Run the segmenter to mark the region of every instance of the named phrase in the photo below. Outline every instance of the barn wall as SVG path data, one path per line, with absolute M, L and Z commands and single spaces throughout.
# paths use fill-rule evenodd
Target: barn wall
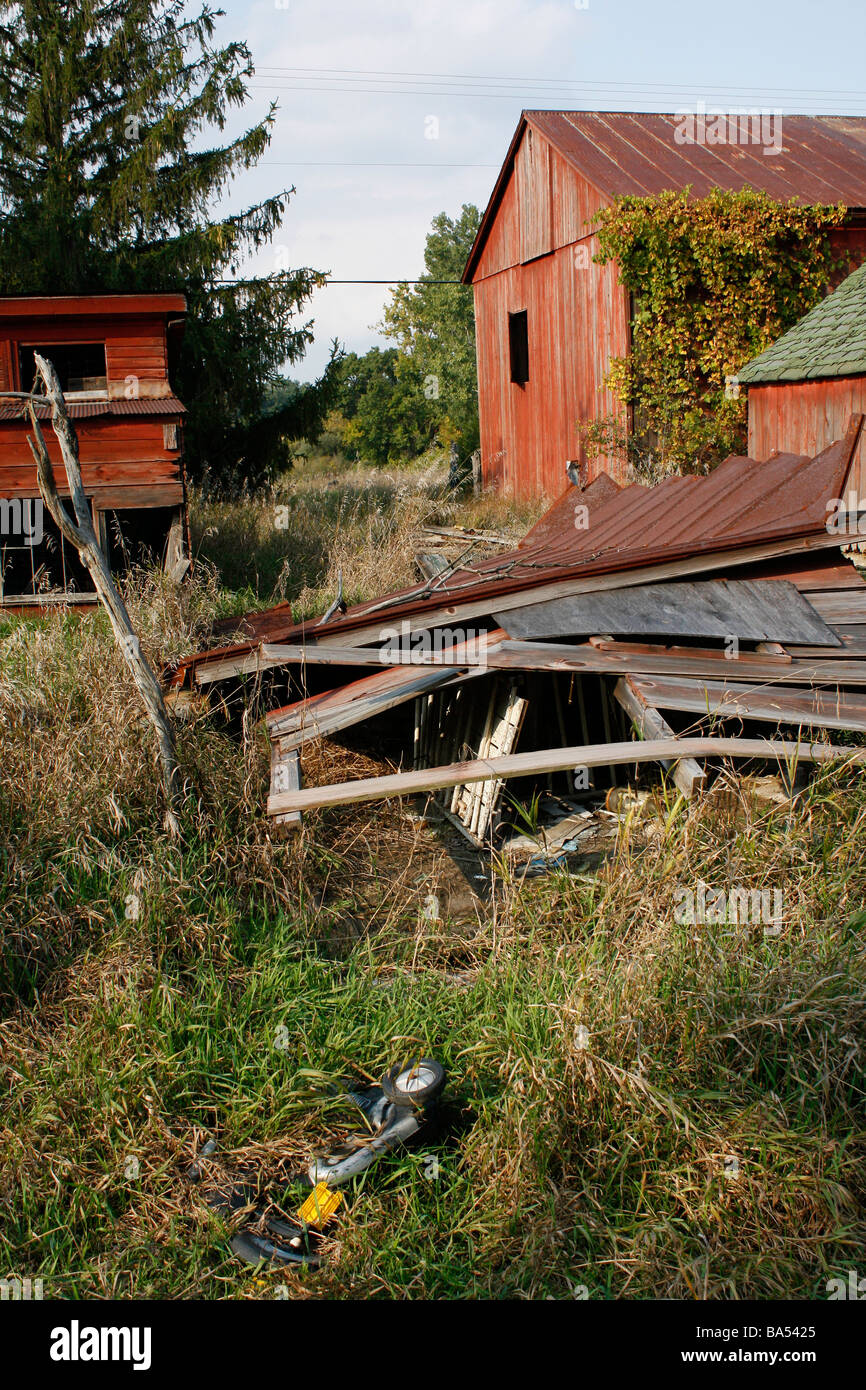
M 751 387 L 748 393 L 748 451 L 751 458 L 765 459 L 774 451 L 816 455 L 845 433 L 851 412 L 866 413 L 866 376 L 799 383 L 785 383 Z M 866 498 L 866 442 L 861 434 L 852 475 L 859 495 Z
M 515 167 L 474 276 L 482 465 L 485 484 L 520 496 L 559 495 L 566 485 L 566 461 L 586 462 L 577 437 L 577 421 L 622 411 L 614 397 L 602 388 L 612 357 L 626 355 L 629 341 L 629 298 L 619 283 L 616 268 L 592 263 L 598 244 L 587 228 L 604 200 L 530 127 L 516 155 Z M 527 309 L 530 380 L 523 386 L 510 382 L 508 314 Z M 604 469 L 617 477 L 623 467 L 617 460 L 597 460 L 587 478 Z

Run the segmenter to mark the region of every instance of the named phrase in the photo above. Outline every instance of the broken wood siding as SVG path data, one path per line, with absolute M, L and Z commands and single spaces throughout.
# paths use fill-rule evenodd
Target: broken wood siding
M 480 257 L 474 281 L 483 482 L 519 496 L 559 496 L 565 485 L 568 460 L 586 461 L 578 441 L 578 422 L 622 411 L 614 396 L 603 388 L 612 357 L 627 355 L 629 343 L 629 301 L 614 267 L 594 264 L 597 242 L 587 223 L 606 201 L 537 132 L 529 128 L 515 155 L 515 169 Z M 529 381 L 523 386 L 511 381 L 507 316 L 526 309 L 529 341 Z M 617 460 L 599 458 L 584 476 L 588 480 L 604 470 L 617 478 L 621 466 Z

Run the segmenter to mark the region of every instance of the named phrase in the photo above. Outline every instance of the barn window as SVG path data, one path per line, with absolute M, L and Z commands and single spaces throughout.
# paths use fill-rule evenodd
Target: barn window
M 38 353 L 52 362 L 58 375 L 63 393 L 73 399 L 77 396 L 107 393 L 107 377 L 105 343 L 55 343 L 43 345 L 19 345 L 20 380 L 24 390 L 29 390 L 36 377 L 34 354 Z
M 511 313 L 508 317 L 510 368 L 511 382 L 523 385 L 529 380 L 528 337 L 527 310 Z

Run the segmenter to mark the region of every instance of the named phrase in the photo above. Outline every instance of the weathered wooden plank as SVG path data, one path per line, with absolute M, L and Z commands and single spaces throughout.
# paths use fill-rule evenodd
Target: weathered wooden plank
M 540 750 L 422 770 L 358 780 L 273 796 L 268 799 L 268 814 L 363 802 L 428 791 L 492 777 L 508 778 L 566 770 L 570 768 L 628 764 L 674 758 L 759 758 L 788 764 L 797 761 L 821 762 L 845 760 L 853 764 L 866 764 L 866 749 L 776 740 L 700 737 L 605 744 Z
M 404 680 L 362 690 L 356 688 L 366 685 L 365 681 L 355 682 L 338 692 L 331 692 L 319 704 L 316 697 L 286 711 L 278 711 L 266 717 L 271 740 L 278 740 L 281 751 L 285 753 L 306 743 L 335 733 L 395 708 L 425 691 L 452 681 L 483 674 L 483 668 L 436 667 L 432 669 L 413 670 L 397 673 L 404 676 Z
M 623 677 L 617 682 L 614 693 L 617 699 L 634 722 L 641 737 L 646 740 L 670 739 L 676 737 L 672 729 L 645 695 L 642 687 L 631 677 Z M 675 783 L 687 798 L 691 798 L 696 792 L 703 790 L 706 783 L 706 775 L 701 765 L 691 758 L 675 760 L 662 760 L 662 764 L 671 774 Z
M 571 596 L 494 614 L 497 622 L 514 640 L 589 635 L 596 633 L 661 637 L 666 636 L 727 639 L 733 636 L 745 641 L 781 641 L 815 645 L 838 646 L 841 640 L 792 584 L 782 580 L 738 581 L 717 580 L 632 587 L 600 593 Z
M 450 569 L 450 562 L 444 557 L 431 552 L 417 552 L 414 557 L 415 564 L 425 579 L 432 579 Z
M 818 613 L 828 622 L 836 626 L 847 623 L 866 624 L 866 584 L 861 589 L 849 588 L 838 591 L 816 591 L 809 594 L 809 602 Z
M 299 752 L 293 751 L 283 755 L 273 743 L 271 749 L 271 773 L 270 792 L 272 796 L 301 789 L 301 773 Z M 285 828 L 287 832 L 299 829 L 302 822 L 301 812 L 295 810 L 291 810 L 274 815 L 273 819 L 276 824 Z
M 672 680 L 645 676 L 627 678 L 646 702 L 655 707 L 705 715 L 740 716 L 765 721 L 866 732 L 866 698 L 843 691 L 820 690 L 808 692 L 785 689 L 770 685 L 760 687 L 739 683 Z
M 461 643 L 440 652 L 406 648 L 377 646 L 365 647 L 325 645 L 319 642 L 300 644 L 263 643 L 251 651 L 235 656 L 202 661 L 195 666 L 195 682 L 202 685 L 244 674 L 253 674 L 284 665 L 314 665 L 357 666 L 381 668 L 448 665 L 455 667 L 471 661 L 485 663 L 492 645 L 505 634 L 495 630 L 465 644 Z
M 489 655 L 488 666 L 495 669 L 536 670 L 608 673 L 627 673 L 718 678 L 751 678 L 796 685 L 823 683 L 866 686 L 866 660 L 793 660 L 787 663 L 782 659 L 743 653 L 736 658 L 727 658 L 724 652 L 682 648 L 674 649 L 630 647 L 626 644 L 608 643 L 602 650 L 588 644 L 569 646 L 564 644 L 515 642 L 505 640 Z

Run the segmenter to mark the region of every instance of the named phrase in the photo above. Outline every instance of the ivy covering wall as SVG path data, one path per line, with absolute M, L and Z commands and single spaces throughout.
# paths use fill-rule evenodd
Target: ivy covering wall
M 730 453 L 746 453 L 746 401 L 726 380 L 808 311 L 828 291 L 835 272 L 843 268 L 828 234 L 845 219 L 845 207 L 777 203 L 763 192 L 715 190 L 704 198 L 692 198 L 688 188 L 651 197 L 622 197 L 599 214 L 597 263 L 617 262 L 622 283 L 633 295 L 632 349 L 629 358 L 612 359 L 607 383 L 630 410 L 632 427 L 627 433 L 621 418 L 581 422 L 581 433 L 588 456 L 624 455 L 637 475 L 652 481 L 670 472 L 705 473 Z

